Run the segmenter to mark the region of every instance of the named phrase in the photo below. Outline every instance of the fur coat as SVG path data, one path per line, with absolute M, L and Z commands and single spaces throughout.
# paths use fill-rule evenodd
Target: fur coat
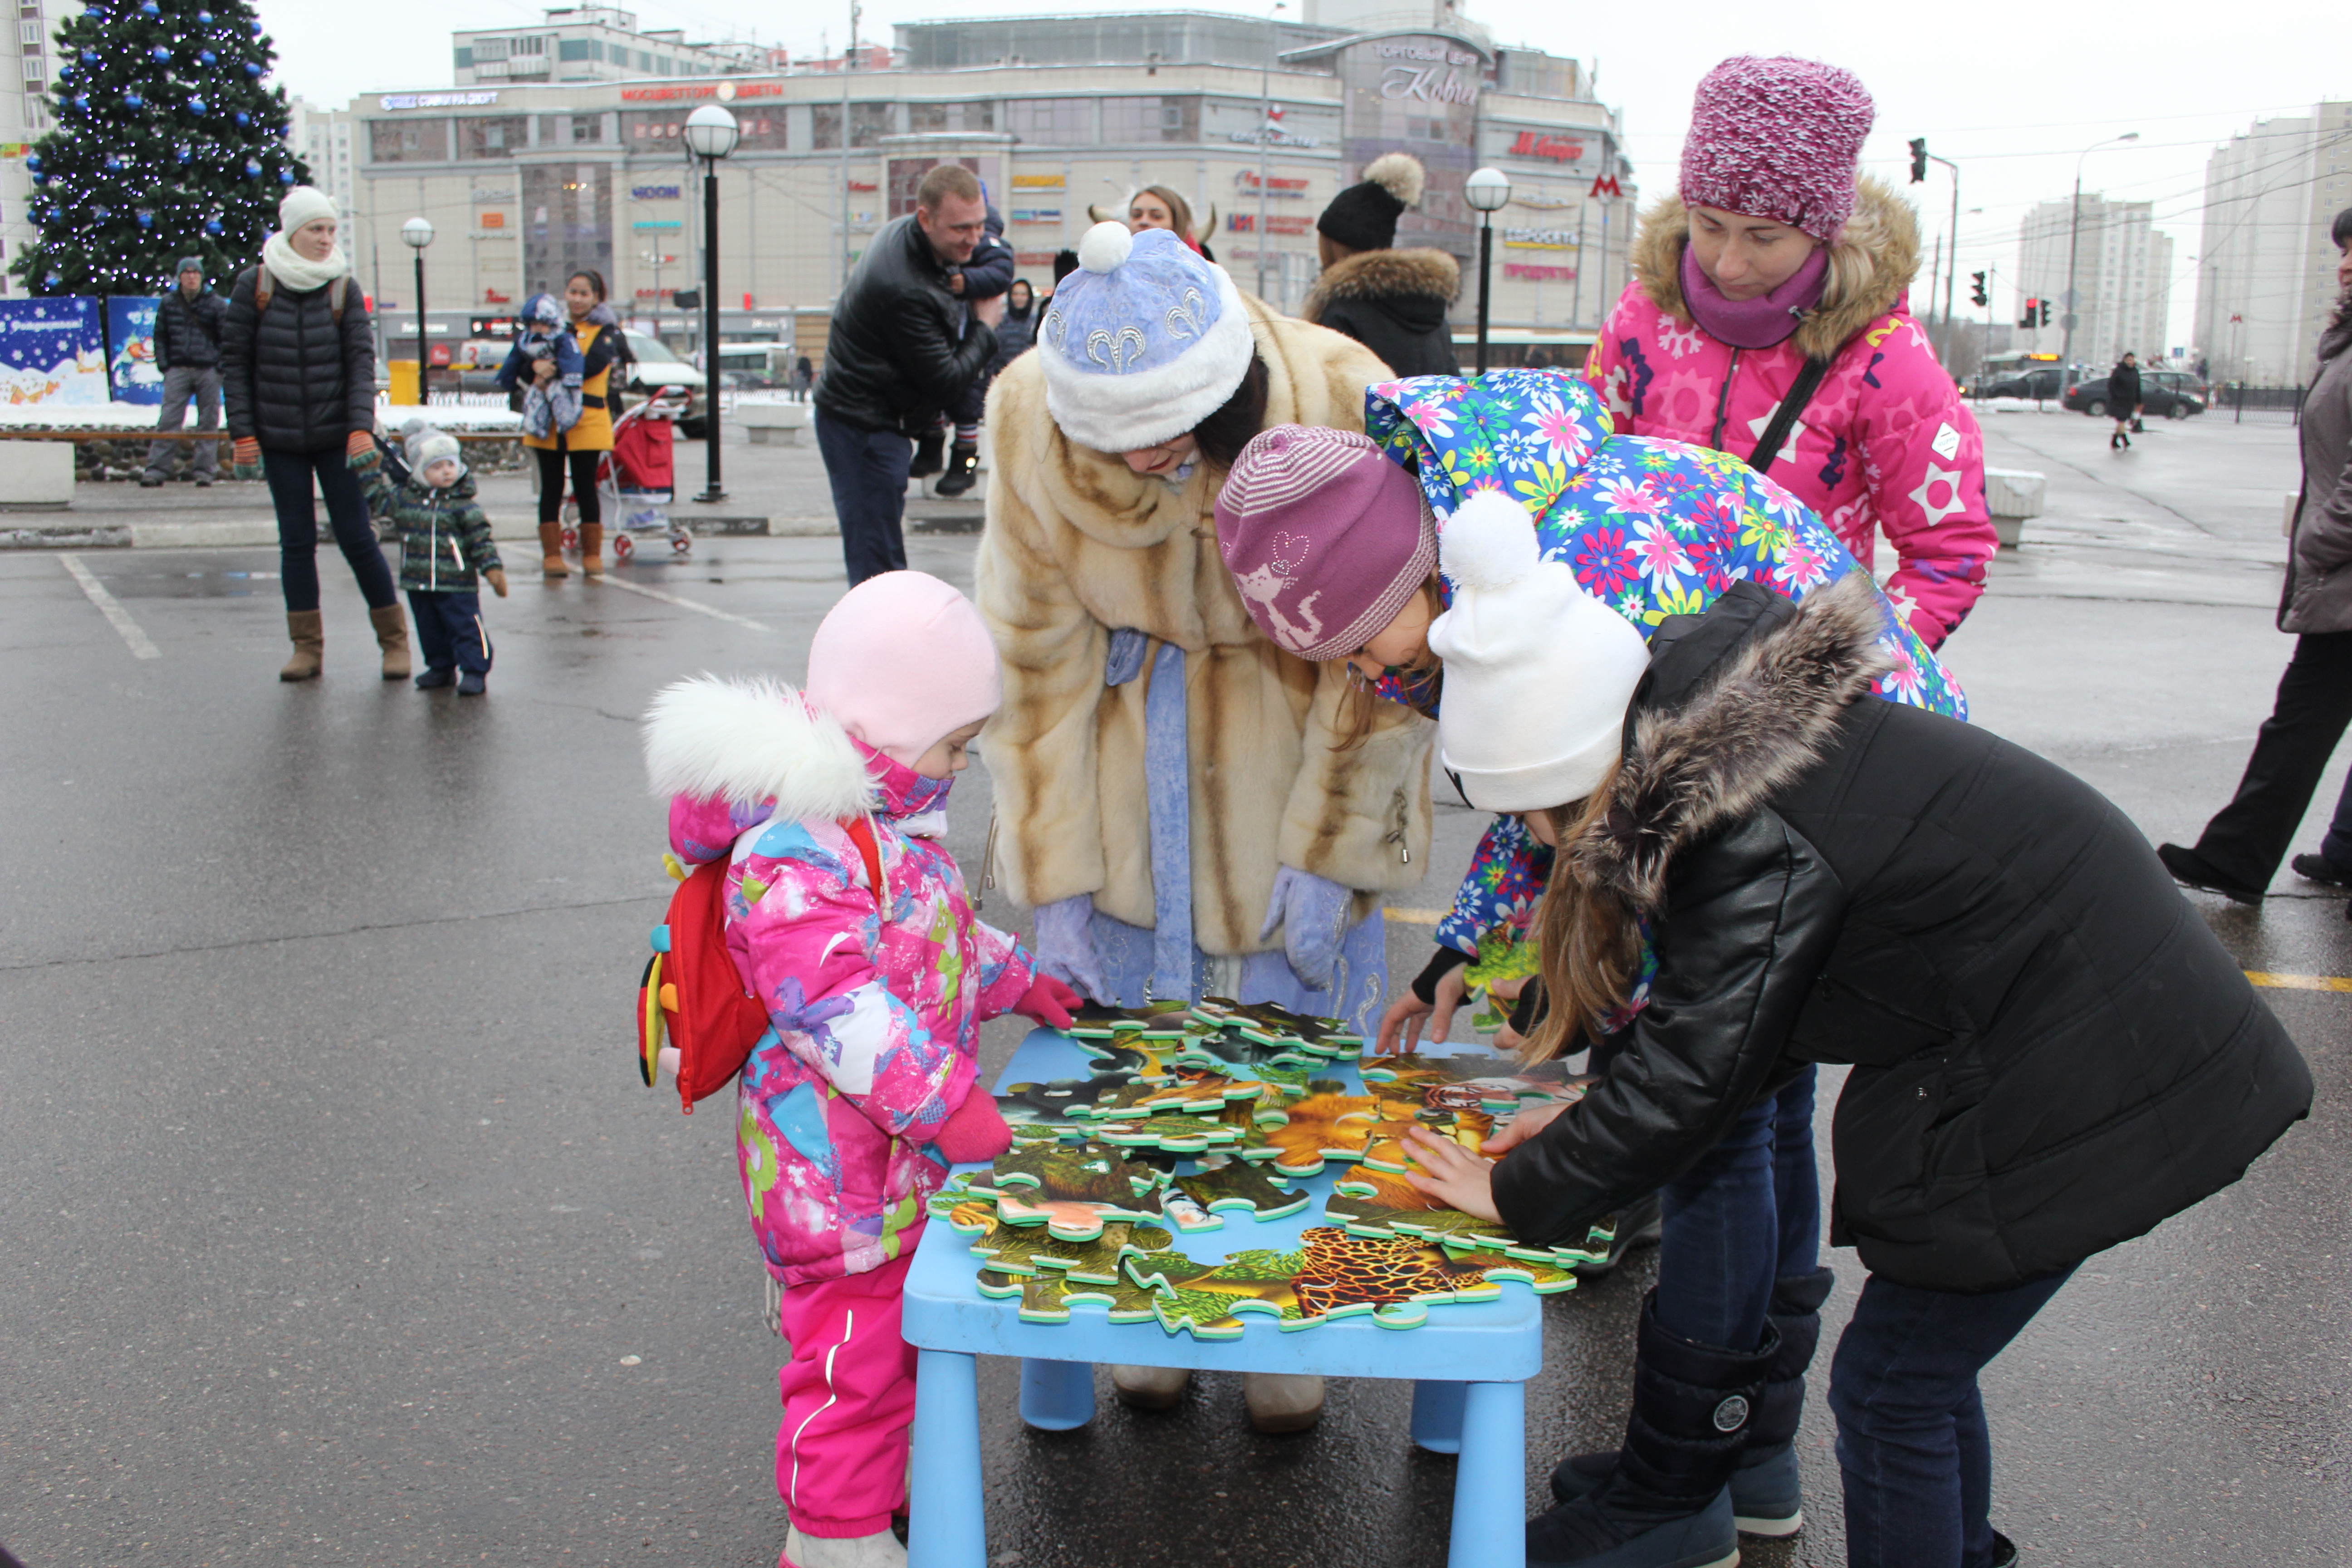
M 975 571 L 975 597 L 1003 658 L 1004 702 L 982 737 L 999 813 L 998 868 L 1012 896 L 1034 907 L 1087 892 L 1101 913 L 1141 928 L 1155 922 L 1144 756 L 1146 679 L 1104 684 L 1111 631 L 1131 626 L 1151 638 L 1147 671 L 1163 641 L 1186 652 L 1194 942 L 1212 955 L 1243 954 L 1278 946 L 1257 939 L 1278 867 L 1286 864 L 1371 895 L 1421 880 L 1431 831 L 1428 763 L 1433 725 L 1410 710 L 1381 703 L 1370 736 L 1352 750 L 1338 745 L 1349 684 L 1343 664 L 1310 665 L 1276 648 L 1253 623 L 1219 554 L 1212 507 L 1223 474 L 1202 463 L 1180 484 L 1132 473 L 1120 458 L 1072 444 L 1047 413 L 1041 363 L 1034 353 L 1009 364 L 987 400 L 997 459 Z M 1382 364 L 1357 342 L 1244 299 L 1258 352 L 1271 373 L 1265 421 L 1360 429 L 1365 386 L 1387 378 Z
M 1866 567 L 1882 531 L 1900 558 L 1885 589 L 1931 649 L 1956 629 L 1979 595 L 1998 542 L 1986 509 L 1981 432 L 1906 303 L 1919 265 L 1917 217 L 1890 185 L 1864 177 L 1853 215 L 1832 247 L 1825 296 L 1787 341 L 1766 350 L 1736 350 L 1706 333 L 1689 315 L 1679 276 L 1690 220 L 1679 200 L 1669 195 L 1644 215 L 1631 256 L 1633 277 L 1605 322 L 1586 370 L 1623 432 L 1691 442 L 1748 458 L 1810 357 L 1829 357 L 1831 368 L 1766 471 L 1822 517 Z
M 1388 248 L 1359 252 L 1325 269 L 1310 292 L 1302 311 L 1304 318 L 1354 338 L 1374 351 L 1397 377 L 1461 374 L 1453 344 L 1450 309 L 1461 289 L 1460 268 L 1454 257 L 1434 248 Z

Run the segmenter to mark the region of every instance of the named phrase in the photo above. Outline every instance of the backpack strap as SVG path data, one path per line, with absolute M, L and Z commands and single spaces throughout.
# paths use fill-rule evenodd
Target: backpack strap
M 257 313 L 266 312 L 274 292 L 274 279 L 267 263 L 257 264 L 254 301 Z
M 343 317 L 348 290 L 349 276 L 347 272 L 331 280 L 329 286 L 329 299 L 331 319 L 339 326 Z
M 1803 411 L 1824 380 L 1832 361 L 1826 358 L 1809 358 L 1790 389 L 1776 409 L 1769 423 L 1747 462 L 1759 474 L 1768 470 Z

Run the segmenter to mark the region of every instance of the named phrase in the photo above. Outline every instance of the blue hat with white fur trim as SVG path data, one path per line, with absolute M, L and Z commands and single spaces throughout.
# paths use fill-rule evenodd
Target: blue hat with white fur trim
M 1152 229 L 1131 235 L 1122 224 L 1106 222 L 1088 231 L 1078 247 L 1080 268 L 1061 281 L 1039 326 L 1038 342 L 1049 410 L 1065 435 L 1079 445 L 1111 454 L 1154 447 L 1189 432 L 1233 396 L 1255 353 L 1254 339 L 1239 293 L 1223 269 L 1205 260 L 1171 231 Z

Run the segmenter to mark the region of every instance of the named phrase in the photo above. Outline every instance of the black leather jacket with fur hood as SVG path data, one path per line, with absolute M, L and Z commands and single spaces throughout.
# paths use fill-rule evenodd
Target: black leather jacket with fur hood
M 1452 256 L 1431 247 L 1360 251 L 1324 270 L 1305 303 L 1303 318 L 1364 342 L 1398 377 L 1462 374 L 1453 345 L 1449 310 L 1460 290 L 1459 266 Z
M 2292 1041 L 2119 809 L 2058 766 L 1976 727 L 1895 703 L 1857 700 L 1881 668 L 1879 612 L 1860 574 L 1796 605 L 1753 584 L 1738 584 L 1705 614 L 1665 622 L 1633 707 L 1612 810 L 1561 847 L 1573 876 L 1616 891 L 1650 921 L 1659 966 L 1647 1005 L 1620 1037 L 1621 1051 L 1590 1095 L 1495 1169 L 1500 1214 L 1528 1241 L 1553 1242 L 1687 1169 L 1753 1101 L 1806 1062 L 1854 1065 L 1836 1108 L 1832 1245 L 1855 1245 L 1868 1268 L 1906 1286 L 1964 1292 L 1994 1290 L 2061 1269 L 2137 1235 L 2229 1184 L 2311 1105 L 2312 1078 Z

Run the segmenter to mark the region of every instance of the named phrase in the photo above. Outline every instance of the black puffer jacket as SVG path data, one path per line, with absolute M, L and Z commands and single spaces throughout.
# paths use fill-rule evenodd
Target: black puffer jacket
M 227 301 L 207 289 L 190 300 L 176 285 L 164 295 L 159 304 L 153 339 L 157 370 L 167 372 L 175 368 L 206 368 L 220 363 L 222 331 Z
M 815 405 L 825 416 L 865 428 L 919 435 L 990 364 L 997 344 L 992 329 L 974 319 L 966 326 L 966 305 L 946 287 L 947 274 L 911 215 L 892 221 L 878 232 L 852 275 L 835 314 Z
M 2119 810 L 2065 771 L 1980 729 L 1895 703 L 1857 700 L 1883 665 L 1880 613 L 1864 575 L 1794 604 L 1753 584 L 1737 584 L 1703 616 L 1671 619 L 1656 635 L 1609 814 L 1559 851 L 1585 886 L 1612 888 L 1650 919 L 1659 966 L 1647 1005 L 1620 1037 L 1622 1049 L 1593 1092 L 1496 1167 L 1494 1190 L 1502 1215 L 1529 1240 L 1556 1241 L 1688 1167 L 1757 1099 L 1805 1062 L 1854 1064 L 1836 1110 L 1832 1244 L 1857 1246 L 1867 1267 L 1907 1286 L 1963 1292 L 1994 1290 L 2061 1268 L 2137 1235 L 2229 1184 L 2311 1105 L 2312 1079 L 2293 1042 Z
M 1459 266 L 1452 256 L 1432 247 L 1360 251 L 1325 269 L 1311 291 L 1302 312 L 1305 319 L 1350 336 L 1372 350 L 1400 378 L 1428 374 L 1460 375 L 1460 366 L 1453 346 L 1449 310 L 1460 289 Z
M 2144 402 L 2140 373 L 2137 365 L 2118 363 L 2110 373 L 2108 383 L 2110 412 L 2117 416 L 2128 416 Z
M 302 292 L 277 287 L 265 311 L 254 307 L 257 268 L 247 268 L 237 278 L 222 325 L 222 371 L 228 428 L 233 439 L 256 438 L 267 449 L 310 453 L 343 447 L 352 430 L 373 430 L 374 420 L 374 363 L 366 306 L 357 285 L 347 280 L 341 322 L 333 318 L 331 284 Z

